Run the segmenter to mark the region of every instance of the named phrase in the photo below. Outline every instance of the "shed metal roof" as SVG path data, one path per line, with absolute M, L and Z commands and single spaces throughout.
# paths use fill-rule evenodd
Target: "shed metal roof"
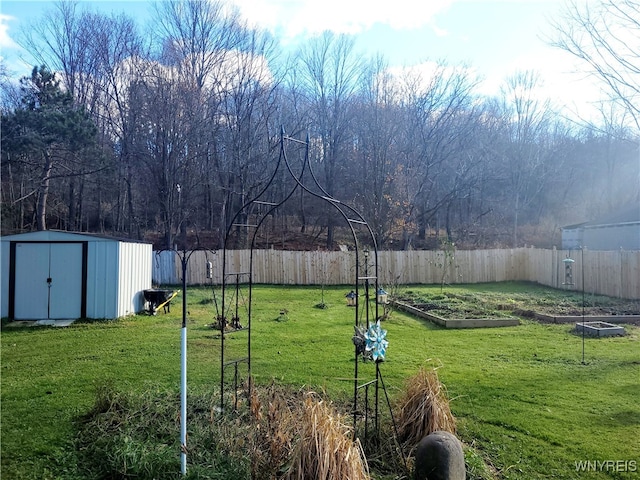
M 134 240 L 107 236 L 84 232 L 75 232 L 56 230 L 46 230 L 44 231 L 36 231 L 17 234 L 4 236 L 1 239 L 5 241 L 34 241 L 38 242 L 57 241 L 111 241 L 131 243 L 151 243 Z
M 562 227 L 563 230 L 569 230 L 579 228 L 601 227 L 605 226 L 622 225 L 640 224 L 640 205 L 632 205 L 600 217 L 594 220 Z

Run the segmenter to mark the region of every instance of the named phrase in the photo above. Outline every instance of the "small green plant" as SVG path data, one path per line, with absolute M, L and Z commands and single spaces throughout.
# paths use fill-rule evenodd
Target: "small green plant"
M 442 257 L 437 265 L 441 270 L 441 279 L 440 281 L 441 291 L 443 291 L 446 278 L 451 268 L 454 268 L 455 256 L 456 248 L 454 242 L 447 237 L 441 241 L 440 248 L 441 253 L 442 251 Z
M 315 304 L 314 307 L 320 309 L 326 309 L 330 307 L 325 300 L 325 294 L 330 275 L 330 268 L 335 264 L 336 260 L 328 261 L 327 260 L 325 255 L 320 255 L 320 265 L 316 265 L 316 268 L 319 268 L 320 272 L 321 288 L 321 301 Z

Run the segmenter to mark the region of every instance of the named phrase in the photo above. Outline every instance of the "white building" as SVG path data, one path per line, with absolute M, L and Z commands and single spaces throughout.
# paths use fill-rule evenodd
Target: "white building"
M 562 227 L 562 249 L 567 250 L 579 249 L 585 247 L 590 250 L 625 250 L 629 251 L 640 250 L 640 205 L 634 205 L 596 220 L 574 225 Z
M 126 241 L 86 234 L 57 231 L 41 231 L 2 237 L 0 262 L 1 274 L 0 296 L 1 302 L 1 316 L 16 320 L 50 320 L 83 318 L 102 319 L 111 319 L 137 313 L 145 308 L 143 290 L 151 288 L 152 258 L 152 244 Z

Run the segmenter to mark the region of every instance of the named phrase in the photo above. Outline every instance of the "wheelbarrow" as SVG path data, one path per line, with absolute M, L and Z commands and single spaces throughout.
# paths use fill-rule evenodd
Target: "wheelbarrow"
M 149 306 L 148 311 L 150 315 L 155 315 L 160 308 L 163 308 L 164 313 L 170 313 L 170 303 L 172 299 L 176 297 L 179 291 L 160 289 L 149 289 L 143 291 L 144 297 Z

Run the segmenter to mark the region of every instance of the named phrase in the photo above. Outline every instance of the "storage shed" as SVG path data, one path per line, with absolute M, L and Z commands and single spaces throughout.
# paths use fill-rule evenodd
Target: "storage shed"
M 633 205 L 595 220 L 579 224 L 562 227 L 562 248 L 566 250 L 579 249 L 584 246 L 590 250 L 625 250 L 629 251 L 640 250 L 640 205 Z
M 145 306 L 143 290 L 151 288 L 152 260 L 152 244 L 138 243 L 80 233 L 57 231 L 40 231 L 1 237 L 1 316 L 16 320 L 52 320 L 86 318 L 98 319 L 105 318 L 110 319 L 140 312 Z

